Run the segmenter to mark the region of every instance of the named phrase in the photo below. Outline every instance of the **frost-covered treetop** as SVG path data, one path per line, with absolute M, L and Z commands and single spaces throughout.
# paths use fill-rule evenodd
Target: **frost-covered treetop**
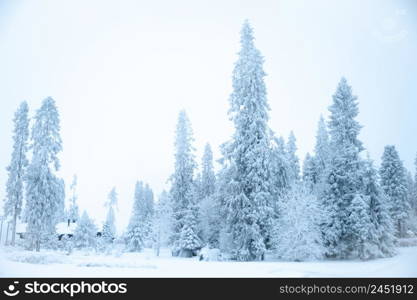
M 62 141 L 60 135 L 59 115 L 54 98 L 49 97 L 42 101 L 42 106 L 38 109 L 35 118 L 35 123 L 33 128 L 31 137 L 33 141 L 32 147 L 33 151 L 33 158 L 37 160 L 39 164 L 46 164 L 53 163 L 56 170 L 60 167 L 57 155 L 62 149 Z
M 268 112 L 269 108 L 266 97 L 266 88 L 263 79 L 266 74 L 263 69 L 263 64 L 264 60 L 259 50 L 255 47 L 254 42 L 253 31 L 248 21 L 246 19 L 241 30 L 241 36 L 240 41 L 241 45 L 241 49 L 238 53 L 239 57 L 235 65 L 233 73 L 233 92 L 230 98 L 231 106 L 230 111 L 231 117 L 237 127 L 241 122 L 241 117 L 250 117 L 256 120 L 268 121 Z M 244 114 L 236 112 L 247 112 Z
M 19 107 L 14 116 L 14 131 L 13 140 L 14 140 L 12 156 L 10 165 L 7 167 L 8 177 L 6 188 L 7 195 L 4 207 L 5 215 L 14 215 L 17 217 L 21 212 L 23 196 L 23 183 L 25 171 L 28 164 L 27 155 L 29 130 L 28 105 L 24 100 Z
M 114 186 L 108 195 L 108 201 L 106 202 L 106 206 L 110 207 L 114 207 L 117 206 L 117 195 L 118 197 L 116 190 Z
M 336 91 L 333 97 L 333 103 L 329 108 L 330 113 L 331 111 L 329 126 L 333 144 L 341 146 L 346 145 L 352 145 L 356 146 L 358 151 L 362 151 L 363 149 L 362 142 L 357 139 L 357 137 L 362 126 L 358 123 L 355 119 L 359 112 L 357 100 L 356 96 L 352 95 L 352 91 L 351 86 L 349 86 L 346 79 L 342 77 L 339 83 Z
M 29 134 L 28 129 L 29 122 L 28 119 L 28 114 L 29 108 L 27 102 L 23 101 L 20 105 L 14 116 L 14 124 L 15 124 L 13 140 L 14 140 L 13 151 L 14 149 L 15 153 L 20 155 L 19 158 L 24 156 L 27 149 L 27 145 L 26 145 Z M 27 161 L 26 158 L 23 159 L 27 162 Z M 12 159 L 17 159 L 13 157 Z
M 321 114 L 320 118 L 316 135 L 316 139 L 315 150 L 316 155 L 320 157 L 320 159 L 322 159 L 321 155 L 327 155 L 329 139 L 328 135 L 327 128 L 325 121 L 322 115 Z
M 215 174 L 213 164 L 213 155 L 210 144 L 208 143 L 207 143 L 204 150 L 204 154 L 202 160 L 202 171 L 201 186 L 202 192 L 204 197 L 208 196 L 214 193 L 215 187 L 215 179 L 216 181 Z
M 184 109 L 179 112 L 176 133 L 175 145 L 176 151 L 175 155 L 176 159 L 176 168 L 189 168 L 193 169 L 195 167 L 194 156 L 194 149 L 192 145 L 194 140 L 193 135 L 191 124 Z

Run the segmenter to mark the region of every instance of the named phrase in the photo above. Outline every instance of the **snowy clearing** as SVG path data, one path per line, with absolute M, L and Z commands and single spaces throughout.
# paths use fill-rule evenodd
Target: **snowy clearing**
M 373 260 L 364 262 L 359 260 L 347 261 L 288 262 L 276 261 L 252 262 L 212 262 L 200 261 L 196 258 L 183 258 L 171 257 L 168 249 L 163 250 L 160 257 L 156 257 L 150 248 L 141 253 L 116 253 L 108 255 L 98 255 L 94 253 L 78 252 L 68 255 L 59 252 L 43 251 L 38 253 L 19 250 L 8 247 L 0 248 L 0 277 L 417 277 L 417 247 L 411 247 L 399 248 L 396 257 Z

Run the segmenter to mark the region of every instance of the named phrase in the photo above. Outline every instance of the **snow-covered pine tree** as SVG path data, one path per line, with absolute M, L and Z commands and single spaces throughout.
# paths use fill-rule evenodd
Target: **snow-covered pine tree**
M 213 161 L 213 155 L 210 144 L 208 142 L 205 147 L 203 156 L 202 161 L 202 165 L 201 186 L 201 190 L 203 198 L 210 196 L 215 192 L 216 179 L 214 170 Z
M 97 244 L 97 228 L 92 219 L 88 215 L 85 210 L 77 223 L 77 226 L 74 232 L 73 237 L 76 248 L 95 248 Z
M 233 190 L 230 184 L 230 179 L 232 175 L 235 171 L 232 164 L 222 156 L 218 161 L 221 167 L 217 175 L 216 186 L 216 190 L 214 196 L 215 202 L 218 209 L 218 243 L 215 247 L 220 249 L 224 253 L 231 253 L 234 249 L 233 241 L 229 224 L 228 223 L 228 209 L 227 205 L 230 201 L 230 197 L 233 196 Z M 221 153 L 227 153 L 226 150 L 229 146 L 230 141 L 220 145 Z
M 102 232 L 102 237 L 104 240 L 105 244 L 107 244 L 112 243 L 115 238 L 116 233 L 115 220 L 115 212 L 113 207 L 109 207 L 107 212 L 106 219 L 103 225 Z
M 320 116 L 320 120 L 319 120 L 317 132 L 316 136 L 315 153 L 314 160 L 315 158 L 315 166 L 317 177 L 316 183 L 318 183 L 325 180 L 325 174 L 328 163 L 331 155 L 330 150 L 330 143 L 326 124 L 323 116 Z
M 146 231 L 145 246 L 147 247 L 151 247 L 154 242 L 152 233 L 153 231 L 152 227 L 153 225 L 153 218 L 155 211 L 155 206 L 154 195 L 152 190 L 148 184 L 146 184 L 145 187 L 145 191 L 146 209 L 147 207 L 146 214 Z
M 306 185 L 302 183 L 296 183 L 290 189 L 282 198 L 279 204 L 279 217 L 276 222 L 274 228 L 274 234 L 272 240 L 273 247 L 277 256 L 285 260 L 296 261 L 316 260 L 323 258 L 325 250 L 323 244 L 320 226 L 322 219 L 322 212 L 318 201 L 316 197 Z
M 174 173 L 171 177 L 171 184 L 170 197 L 172 202 L 173 216 L 173 226 L 171 240 L 173 254 L 178 255 L 181 248 L 179 244 L 181 231 L 184 224 L 184 218 L 190 202 L 191 191 L 193 186 L 193 178 L 196 165 L 194 155 L 193 138 L 191 126 L 190 122 L 184 110 L 179 113 L 176 131 L 175 146 L 175 168 Z
M 115 214 L 115 210 L 117 203 L 117 193 L 115 187 L 113 187 L 108 196 L 108 200 L 106 203 L 108 210 L 105 222 L 103 226 L 102 233 L 102 239 L 103 237 L 105 243 L 107 244 L 112 243 L 116 235 Z
M 59 115 L 54 101 L 50 96 L 42 102 L 42 107 L 36 111 L 35 122 L 31 133 L 33 154 L 27 170 L 26 183 L 26 204 L 25 215 L 27 223 L 27 228 L 26 230 L 30 240 L 32 249 L 40 250 L 41 238 L 46 235 L 50 236 L 54 235 L 56 222 L 62 196 L 62 182 L 55 175 L 52 171 L 59 169 L 59 161 L 57 155 L 62 149 L 62 144 L 60 134 Z
M 144 225 L 145 217 L 145 206 L 146 206 L 144 194 L 144 188 L 143 183 L 138 181 L 135 186 L 134 199 L 132 211 L 130 219 L 125 237 L 126 241 L 126 245 L 129 251 L 135 252 L 140 251 L 143 249 L 145 241 L 145 223 Z
M 70 186 L 70 195 L 69 202 L 68 215 L 68 219 L 72 222 L 77 222 L 79 218 L 79 210 L 77 202 L 78 197 L 77 192 L 77 176 L 75 175 L 74 174 L 72 182 Z
M 270 179 L 272 183 L 272 198 L 276 200 L 280 198 L 290 187 L 289 170 L 289 165 L 287 159 L 287 155 L 285 149 L 285 142 L 282 137 L 276 138 L 272 132 L 271 134 L 272 138 L 271 149 L 270 166 Z M 277 201 L 274 201 L 272 205 L 277 204 Z
M 406 221 L 408 217 L 410 206 L 407 195 L 407 186 L 405 169 L 396 149 L 394 145 L 389 145 L 384 148 L 380 170 L 381 186 L 389 200 L 390 213 L 396 228 L 396 233 L 398 237 L 404 237 L 406 229 Z
M 218 221 L 219 213 L 216 198 L 214 194 L 216 186 L 216 178 L 213 165 L 213 156 L 210 144 L 207 143 L 205 147 L 204 154 L 202 160 L 202 171 L 200 187 L 200 193 L 202 198 L 199 203 L 199 224 L 201 227 L 200 231 L 203 241 L 211 247 L 217 247 L 218 245 L 219 226 Z
M 354 257 L 358 257 L 363 260 L 372 258 L 374 256 L 377 249 L 375 244 L 371 243 L 373 242 L 372 237 L 375 236 L 374 228 L 371 222 L 369 212 L 370 203 L 369 202 L 369 198 L 361 194 L 356 194 L 350 204 L 349 209 L 349 223 L 351 231 L 350 231 L 349 235 L 351 238 L 350 246 L 352 249 L 351 255 Z
M 194 199 L 190 198 L 192 200 L 188 204 L 187 208 L 185 212 L 183 221 L 183 225 L 181 229 L 179 243 L 180 250 L 178 255 L 182 257 L 190 257 L 195 255 L 197 250 L 201 248 L 202 244 L 201 240 L 198 235 L 198 223 L 197 225 L 198 217 L 198 206 L 194 203 Z
M 147 208 L 148 214 L 152 215 L 154 211 L 154 195 L 152 190 L 148 184 L 145 184 L 145 196 Z
M 406 227 L 406 235 L 408 238 L 408 234 L 411 230 L 412 233 L 416 228 L 417 230 L 417 217 L 415 213 L 415 198 L 414 200 L 415 192 L 415 185 L 414 180 L 412 174 L 409 170 L 405 168 L 406 177 L 407 197 L 407 201 L 410 207 L 407 220 L 405 221 Z
M 300 172 L 300 168 L 299 159 L 296 154 L 297 148 L 296 143 L 296 139 L 294 134 L 293 131 L 291 131 L 286 145 L 286 149 L 287 159 L 289 167 L 289 172 L 288 176 L 291 183 L 299 180 Z
M 223 148 L 224 157 L 230 170 L 228 194 L 224 198 L 226 202 L 228 231 L 233 243 L 232 255 L 234 259 L 245 261 L 263 259 L 265 250 L 265 242 L 269 237 L 270 229 L 272 225 L 271 188 L 269 169 L 270 157 L 270 130 L 268 126 L 268 115 L 269 107 L 267 101 L 264 79 L 263 63 L 264 59 L 254 44 L 253 31 L 248 21 L 245 21 L 241 31 L 241 47 L 238 60 L 235 65 L 233 73 L 233 91 L 230 98 L 230 108 L 229 113 L 235 128 L 232 141 Z
M 357 97 L 352 95 L 352 91 L 345 78 L 342 78 L 338 85 L 336 92 L 333 96 L 333 104 L 329 107 L 330 115 L 329 125 L 331 140 L 330 138 L 331 157 L 326 175 L 325 189 L 321 198 L 323 207 L 326 212 L 326 217 L 322 225 L 324 240 L 328 256 L 343 258 L 349 257 L 352 246 L 348 237 L 352 233 L 353 229 L 350 225 L 349 218 L 349 208 L 352 201 L 356 194 L 360 193 L 362 188 L 360 178 L 361 162 L 359 154 L 363 149 L 362 143 L 358 139 L 358 135 L 361 127 L 355 119 L 358 114 L 358 108 Z
M 152 219 L 154 210 L 153 197 L 153 193 L 149 186 L 144 184 L 141 182 L 137 182 L 135 188 L 135 193 L 133 206 L 132 213 L 128 226 L 126 234 L 126 241 L 127 247 L 129 251 L 141 251 L 143 247 L 147 246 L 150 242 L 152 237 Z
M 313 157 L 308 153 L 307 152 L 303 165 L 303 174 L 302 178 L 304 183 L 312 190 L 317 181 L 316 164 L 315 157 Z
M 13 247 L 15 243 L 16 227 L 17 220 L 20 216 L 22 209 L 24 181 L 25 173 L 28 162 L 27 157 L 29 130 L 28 107 L 27 102 L 22 102 L 15 113 L 13 123 L 14 121 L 13 147 L 12 156 L 10 164 L 7 168 L 8 173 L 8 177 L 6 189 L 7 194 L 4 206 L 4 216 L 11 216 L 12 220 L 12 229 L 11 244 Z
M 369 214 L 370 220 L 373 225 L 371 232 L 371 240 L 373 244 L 377 245 L 377 249 L 371 253 L 371 258 L 391 256 L 395 254 L 395 246 L 394 248 L 395 239 L 394 235 L 395 231 L 389 211 L 388 201 L 378 182 L 377 172 L 373 165 L 372 161 L 368 158 L 364 163 L 363 174 L 362 176 L 363 180 L 363 195 L 369 198 Z
M 159 199 L 156 205 L 153 221 L 153 240 L 155 241 L 154 246 L 157 256 L 159 256 L 160 248 L 164 246 L 169 246 L 169 239 L 171 235 L 172 225 L 172 217 L 173 217 L 171 200 L 168 193 L 164 190 L 159 197 Z

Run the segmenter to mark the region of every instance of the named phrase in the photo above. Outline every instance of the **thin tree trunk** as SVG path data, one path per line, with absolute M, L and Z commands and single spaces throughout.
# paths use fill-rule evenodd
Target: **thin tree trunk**
M 402 236 L 402 229 L 401 222 L 402 221 L 398 220 L 398 225 L 397 223 L 398 227 L 398 234 L 401 239 Z
M 5 244 L 7 247 L 8 241 L 9 228 L 10 222 L 7 223 L 6 236 Z
M 11 243 L 12 247 L 13 246 L 15 245 L 15 241 L 16 229 L 17 220 L 17 216 L 16 211 L 13 218 L 12 230 Z
M 158 236 L 157 247 L 156 256 L 159 256 L 160 254 L 160 236 Z

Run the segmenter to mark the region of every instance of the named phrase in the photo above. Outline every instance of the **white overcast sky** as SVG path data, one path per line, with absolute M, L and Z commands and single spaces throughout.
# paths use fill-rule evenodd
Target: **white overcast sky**
M 173 140 L 178 110 L 185 108 L 193 125 L 198 162 L 205 142 L 210 142 L 218 159 L 218 146 L 229 138 L 233 127 L 227 116 L 228 98 L 231 91 L 231 75 L 239 45 L 239 30 L 244 19 L 248 18 L 254 28 L 257 46 L 265 57 L 266 80 L 271 111 L 269 124 L 277 134 L 287 136 L 292 129 L 298 141 L 300 158 L 313 149 L 317 123 L 321 112 L 325 117 L 339 78 L 345 75 L 359 99 L 360 114 L 359 120 L 363 126 L 361 137 L 372 158 L 378 163 L 385 144 L 395 144 L 408 169 L 412 169 L 417 146 L 417 1 L 349 0 L 330 1 L 259 0 L 255 1 L 189 0 L 118 1 L 0 0 L 0 199 L 4 199 L 7 176 L 5 168 L 10 162 L 12 122 L 14 112 L 22 100 L 28 100 L 32 115 L 46 96 L 53 96 L 60 111 L 64 151 L 61 155 L 62 166 L 60 173 L 69 186 L 73 173 L 79 176 L 79 204 L 100 222 L 106 214 L 103 205 L 112 186 L 116 186 L 119 196 L 118 226 L 120 231 L 128 220 L 136 179 L 148 182 L 157 194 L 167 186 L 166 182 L 173 169 Z

